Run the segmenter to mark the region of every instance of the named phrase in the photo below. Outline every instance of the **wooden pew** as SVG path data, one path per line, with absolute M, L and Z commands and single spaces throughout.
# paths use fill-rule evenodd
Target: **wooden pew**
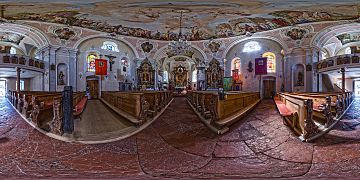
M 15 92 L 9 91 L 8 94 L 9 99 L 15 102 L 13 106 L 17 108 L 29 121 L 34 123 L 38 127 L 43 129 L 47 131 L 52 130 L 49 127 L 49 123 L 53 121 L 55 116 L 54 115 L 54 104 L 57 104 L 53 101 L 57 100 L 58 103 L 61 107 L 62 96 L 62 92 L 53 92 L 31 91 L 25 91 Z M 85 106 L 84 100 L 86 100 L 85 92 L 73 92 L 73 107 L 77 110 L 73 113 L 76 115 L 80 115 L 83 110 Z M 61 111 L 57 111 L 60 112 L 59 117 L 62 117 Z
M 99 99 L 111 108 L 121 116 L 133 123 L 137 125 L 140 125 L 147 121 L 151 118 L 155 118 L 166 106 L 171 101 L 172 97 L 171 93 L 166 91 L 138 91 L 126 92 L 110 91 L 102 92 L 102 97 Z
M 202 121 L 207 125 L 210 129 L 218 134 L 222 134 L 229 130 L 229 126 L 243 118 L 246 114 L 252 110 L 260 101 L 260 93 L 248 93 L 230 92 L 225 94 L 225 100 L 220 100 L 217 92 L 213 91 L 193 91 L 187 93 L 187 100 L 189 104 Z
M 273 99 L 280 113 L 284 118 L 284 120 L 289 127 L 298 135 L 301 140 L 306 141 L 311 141 L 325 134 L 332 129 L 340 119 L 342 115 L 346 112 L 347 108 L 351 105 L 351 99 L 352 93 L 279 93 L 277 97 Z M 349 101 L 345 102 L 342 101 Z M 335 112 L 334 107 L 336 110 Z
M 62 96 L 58 96 L 53 98 L 53 108 L 52 121 L 47 123 L 50 132 L 55 134 L 62 135 L 63 133 L 63 126 L 62 128 L 63 122 L 63 113 L 62 104 L 63 100 Z M 85 92 L 74 92 L 73 95 L 73 105 L 72 103 L 73 109 L 73 115 L 74 119 L 78 118 L 84 110 L 85 107 L 87 102 L 87 97 L 85 96 Z

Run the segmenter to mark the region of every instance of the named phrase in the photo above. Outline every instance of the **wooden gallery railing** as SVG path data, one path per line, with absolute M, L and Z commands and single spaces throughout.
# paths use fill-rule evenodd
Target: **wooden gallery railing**
M 220 100 L 217 92 L 203 91 L 193 91 L 187 93 L 187 99 L 189 104 L 202 121 L 213 131 L 218 134 L 222 134 L 228 131 L 230 125 L 238 121 L 244 117 L 248 113 L 260 102 L 260 95 L 258 92 L 250 93 L 226 93 L 224 96 L 224 100 Z
M 165 91 L 152 91 L 130 92 L 108 91 L 103 91 L 100 100 L 120 115 L 131 122 L 136 125 L 140 125 L 156 117 L 159 113 L 163 111 L 167 105 L 171 102 L 172 98 L 172 93 Z
M 348 92 L 344 93 L 279 93 L 277 97 L 274 98 L 275 102 L 280 113 L 284 119 L 284 124 L 288 125 L 299 137 L 303 141 L 308 142 L 320 137 L 328 132 L 332 129 L 345 113 L 350 106 L 353 101 L 354 97 L 353 92 Z
M 7 98 L 11 103 L 23 116 L 25 118 L 35 126 L 44 130 L 50 132 L 60 135 L 62 135 L 62 112 L 61 108 L 62 92 L 51 92 L 29 91 L 22 91 L 18 92 L 14 91 L 9 91 L 7 94 Z M 78 108 L 79 103 L 86 101 L 85 92 L 73 92 L 73 107 Z M 58 124 L 61 125 L 56 127 L 51 124 Z M 82 108 L 83 110 L 85 103 Z

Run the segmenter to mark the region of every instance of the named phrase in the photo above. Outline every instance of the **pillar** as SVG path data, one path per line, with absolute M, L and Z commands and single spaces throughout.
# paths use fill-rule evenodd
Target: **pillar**
M 69 56 L 69 63 L 68 75 L 67 79 L 69 83 L 68 84 L 73 87 L 73 90 L 76 91 L 82 90 L 77 88 L 77 80 L 78 76 L 77 69 L 77 50 L 75 49 L 70 49 L 68 50 Z
M 340 70 L 342 77 L 342 92 L 345 92 L 345 68 L 341 68 Z
M 21 76 L 20 78 L 21 74 L 21 68 L 16 67 L 18 68 L 16 68 L 17 75 L 16 88 L 19 93 L 20 89 L 20 84 Z

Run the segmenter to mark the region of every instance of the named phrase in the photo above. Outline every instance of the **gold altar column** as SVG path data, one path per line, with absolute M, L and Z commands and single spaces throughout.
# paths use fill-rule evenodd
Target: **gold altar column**
M 16 70 L 17 74 L 16 89 L 18 93 L 20 90 L 20 79 L 21 77 L 20 76 L 21 72 L 21 68 L 18 68 L 17 66 Z
M 340 73 L 341 71 L 342 79 L 342 92 L 345 92 L 345 68 L 341 68 Z

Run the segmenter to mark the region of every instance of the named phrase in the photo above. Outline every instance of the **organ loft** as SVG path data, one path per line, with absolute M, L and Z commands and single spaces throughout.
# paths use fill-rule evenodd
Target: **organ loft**
M 263 0 L 245 1 L 217 0 L 192 1 L 140 0 L 100 0 L 88 2 L 63 0 L 46 1 L 26 1 L 14 0 L 0 3 L 0 177 L 4 179 L 76 179 L 272 179 L 277 178 L 296 179 L 355 179 L 359 177 L 360 157 L 360 99 L 360 3 L 354 0 L 342 1 L 285 1 Z

